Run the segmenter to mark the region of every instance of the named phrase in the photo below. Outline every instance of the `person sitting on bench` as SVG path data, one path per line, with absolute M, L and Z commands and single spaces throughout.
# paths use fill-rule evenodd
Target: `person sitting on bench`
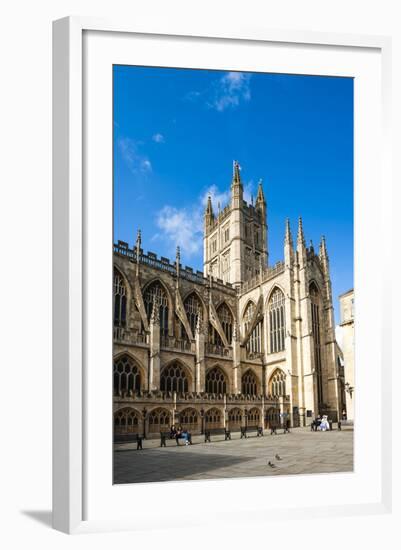
M 184 429 L 181 436 L 185 443 L 185 445 L 187 445 L 191 444 L 191 435 L 188 431 L 187 429 Z
M 183 427 L 179 426 L 178 429 L 177 429 L 175 434 L 176 444 L 179 445 L 179 440 L 182 436 L 182 428 Z
M 321 419 L 320 415 L 318 415 L 315 420 L 311 423 L 312 429 L 313 431 L 317 431 L 321 423 Z
M 291 423 L 289 419 L 288 418 L 285 422 L 283 428 L 284 426 L 284 433 L 290 433 L 290 425 Z
M 176 431 L 175 425 L 172 425 L 170 429 L 170 439 L 174 439 L 176 437 L 177 429 Z

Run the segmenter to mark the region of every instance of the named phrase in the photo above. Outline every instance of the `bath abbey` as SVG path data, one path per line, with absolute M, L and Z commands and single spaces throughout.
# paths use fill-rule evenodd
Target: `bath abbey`
M 209 196 L 204 213 L 204 259 L 203 272 L 181 265 L 179 248 L 174 261 L 142 250 L 140 230 L 133 246 L 120 240 L 114 244 L 113 410 L 115 441 L 122 441 L 141 433 L 147 438 L 157 437 L 173 425 L 180 425 L 193 434 L 201 434 L 208 429 L 229 427 L 231 431 L 245 427 L 269 428 L 273 423 L 295 427 L 309 425 L 318 414 L 326 414 L 335 422 L 341 415 L 345 402 L 343 373 L 341 369 L 341 352 L 336 341 L 328 250 L 323 236 L 318 250 L 306 245 L 301 217 L 298 222 L 297 236 L 293 238 L 288 219 L 283 229 L 283 259 L 272 266 L 269 262 L 267 208 L 262 183 L 258 187 L 256 200 L 248 204 L 245 200 L 239 165 L 234 162 L 230 202 L 216 213 Z

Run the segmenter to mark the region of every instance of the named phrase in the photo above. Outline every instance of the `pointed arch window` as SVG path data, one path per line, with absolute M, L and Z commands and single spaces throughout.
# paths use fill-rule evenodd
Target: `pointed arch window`
M 319 290 L 314 282 L 312 282 L 309 287 L 309 291 L 311 307 L 312 333 L 313 337 L 314 356 L 316 379 L 319 409 L 323 403 L 323 389 L 322 372 L 321 349 L 321 302 Z
M 275 353 L 285 349 L 285 300 L 283 292 L 280 289 L 276 288 L 271 295 L 268 308 L 269 316 L 269 327 L 270 349 L 270 353 Z
M 127 307 L 127 290 L 123 278 L 119 272 L 115 268 L 114 273 L 114 282 L 113 286 L 114 294 L 114 326 L 119 327 L 126 327 Z
M 227 390 L 227 382 L 226 377 L 223 372 L 219 367 L 215 367 L 208 371 L 206 375 L 205 385 L 207 393 L 218 394 L 225 394 Z
M 249 395 L 257 395 L 257 380 L 255 375 L 251 370 L 247 370 L 244 374 L 242 378 L 242 394 Z
M 233 317 L 231 312 L 228 306 L 224 302 L 217 308 L 217 315 L 219 319 L 228 343 L 230 346 L 232 341 L 233 323 Z M 211 338 L 213 344 L 223 347 L 223 343 L 220 336 L 217 331 L 213 327 Z
M 195 335 L 196 327 L 199 315 L 201 311 L 202 305 L 200 300 L 196 293 L 192 293 L 186 298 L 184 302 L 184 306 L 191 329 L 193 335 Z M 181 337 L 187 338 L 186 332 L 183 326 L 181 328 Z
M 119 395 L 122 393 L 138 393 L 141 388 L 141 378 L 139 368 L 131 358 L 125 355 L 114 361 L 113 374 L 113 387 L 115 395 Z
M 168 297 L 165 289 L 159 281 L 155 281 L 146 288 L 144 295 L 144 302 L 148 320 L 150 320 L 154 305 L 159 308 L 160 332 L 161 337 L 165 337 L 168 336 L 168 317 L 169 313 L 168 302 Z
M 270 388 L 270 392 L 272 396 L 276 397 L 285 396 L 286 394 L 286 377 L 285 373 L 281 370 L 277 370 L 273 375 L 271 379 Z
M 258 354 L 262 353 L 262 342 L 263 326 L 263 322 L 261 319 L 256 325 L 252 331 L 246 346 L 248 353 L 253 354 Z M 247 334 L 250 326 L 253 320 L 254 315 L 256 307 L 255 302 L 250 301 L 247 306 L 244 315 L 244 322 L 245 334 Z
M 175 392 L 182 392 L 180 393 L 188 392 L 189 385 L 185 370 L 179 363 L 175 362 L 168 366 L 163 369 L 161 373 L 160 384 L 160 388 L 162 391 Z

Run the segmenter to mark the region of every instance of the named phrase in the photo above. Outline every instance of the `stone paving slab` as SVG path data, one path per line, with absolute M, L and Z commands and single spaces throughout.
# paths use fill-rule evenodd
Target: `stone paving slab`
M 266 435 L 259 437 L 253 436 L 246 439 L 234 438 L 230 441 L 214 441 L 204 444 L 202 436 L 194 436 L 193 440 L 194 444 L 190 446 L 181 445 L 177 447 L 174 441 L 169 442 L 167 447 L 160 448 L 160 440 L 145 440 L 143 450 L 136 450 L 136 443 L 115 444 L 114 449 L 114 483 L 135 483 L 183 480 L 192 480 L 280 475 L 339 472 L 353 472 L 353 430 L 325 432 L 312 432 L 304 427 L 292 430 L 290 434 Z M 267 464 L 269 460 L 276 464 L 274 469 Z M 281 461 L 275 459 L 276 454 L 280 455 Z

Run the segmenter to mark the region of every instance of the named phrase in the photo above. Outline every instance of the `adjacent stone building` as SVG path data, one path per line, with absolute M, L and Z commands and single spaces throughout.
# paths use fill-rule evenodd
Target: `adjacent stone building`
M 354 420 L 354 392 L 355 388 L 354 365 L 354 290 L 352 289 L 339 296 L 340 304 L 340 323 L 342 334 L 342 341 L 341 346 L 343 354 L 344 368 L 345 394 L 346 402 L 345 411 L 348 420 Z
M 302 223 L 300 218 L 295 247 L 288 219 L 285 228 L 282 260 L 271 267 L 268 262 L 267 208 L 261 182 L 255 204 L 247 204 L 243 197 L 243 187 L 238 163 L 234 163 L 230 204 L 214 214 L 211 199 L 207 203 L 204 218 L 204 272 L 182 266 L 178 249 L 175 262 L 142 250 L 140 231 L 134 248 L 119 240 L 114 246 L 114 332 L 113 399 L 115 439 L 123 438 L 140 433 L 153 438 L 173 424 L 185 426 L 194 434 L 216 427 L 264 426 L 289 420 L 292 426 L 307 425 L 319 413 L 327 413 L 335 422 L 344 407 L 335 331 L 328 254 L 323 237 L 317 254 L 312 245 L 306 246 Z

